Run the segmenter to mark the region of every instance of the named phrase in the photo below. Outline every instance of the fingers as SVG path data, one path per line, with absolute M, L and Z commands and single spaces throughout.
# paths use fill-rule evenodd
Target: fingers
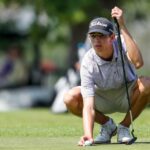
M 111 13 L 111 14 L 114 19 L 114 16 L 117 20 L 121 18 L 123 14 L 123 11 L 119 8 L 115 6 L 112 10 Z
M 87 136 L 82 136 L 79 142 L 78 141 L 78 146 L 91 146 L 92 145 L 94 141 L 93 138 L 85 137 Z
M 80 139 L 79 143 L 78 141 L 78 146 L 83 146 L 84 145 L 85 137 L 83 135 Z
M 89 139 L 85 136 L 82 136 L 80 139 L 79 143 L 78 141 L 78 146 L 84 146 L 85 141 Z
M 83 141 L 79 141 L 78 144 L 78 146 L 83 146 L 84 144 L 84 142 Z
M 125 27 L 124 18 L 123 17 L 123 13 L 122 9 L 119 8 L 115 6 L 112 10 L 111 13 L 112 18 L 116 18 L 117 19 L 120 26 L 121 27 Z

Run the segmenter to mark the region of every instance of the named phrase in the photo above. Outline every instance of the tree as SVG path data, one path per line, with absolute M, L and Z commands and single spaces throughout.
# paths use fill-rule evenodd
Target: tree
M 131 13 L 132 18 L 143 18 L 144 14 L 144 10 L 149 10 L 149 5 L 150 5 L 148 0 L 139 0 L 138 2 L 134 0 L 125 0 L 127 1 L 121 0 L 113 0 L 109 1 L 103 0 L 54 0 L 56 1 L 50 0 L 1 0 L 1 3 L 3 3 L 7 6 L 13 3 L 19 4 L 20 6 L 21 7 L 25 5 L 29 5 L 33 6 L 34 12 L 35 10 L 36 18 L 34 24 L 34 28 L 31 28 L 32 37 L 35 43 L 40 43 L 41 40 L 46 39 L 46 37 L 47 33 L 52 31 L 53 30 L 57 30 L 57 27 L 64 25 L 68 27 L 70 31 L 68 34 L 68 39 L 70 38 L 69 42 L 70 46 L 69 50 L 69 63 L 72 67 L 77 58 L 76 57 L 77 42 L 84 42 L 89 22 L 93 17 L 99 16 L 103 16 L 109 18 L 110 18 L 110 12 L 113 7 L 116 6 L 129 8 L 127 12 Z M 41 27 L 38 23 L 38 17 L 40 16 L 41 12 L 45 12 L 48 16 L 51 21 L 48 25 L 48 28 L 41 28 Z M 135 6 L 142 6 L 142 10 L 141 7 L 138 10 Z M 65 41 L 68 42 L 68 40 Z

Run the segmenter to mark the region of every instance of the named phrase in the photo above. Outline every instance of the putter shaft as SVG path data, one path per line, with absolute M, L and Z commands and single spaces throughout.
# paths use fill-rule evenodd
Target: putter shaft
M 124 62 L 123 51 L 121 39 L 120 34 L 120 29 L 119 24 L 116 18 L 114 18 L 114 21 L 116 25 L 117 36 L 117 40 L 118 44 L 121 57 L 123 71 L 124 79 L 126 90 L 127 98 L 129 107 L 129 111 L 131 122 L 131 129 L 132 129 L 131 133 L 133 138 L 127 143 L 129 145 L 135 142 L 137 138 L 137 137 L 134 136 L 134 132 L 133 121 L 133 117 L 131 109 L 131 105 L 128 89 L 127 80 L 126 75 Z

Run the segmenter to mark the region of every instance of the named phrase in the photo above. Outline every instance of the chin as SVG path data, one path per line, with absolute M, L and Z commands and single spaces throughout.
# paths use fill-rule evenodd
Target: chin
M 95 51 L 98 53 L 104 51 L 100 48 L 95 48 Z

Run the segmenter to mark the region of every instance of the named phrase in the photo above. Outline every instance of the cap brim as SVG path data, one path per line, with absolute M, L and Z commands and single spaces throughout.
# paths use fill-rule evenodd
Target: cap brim
M 88 32 L 89 34 L 94 32 L 101 33 L 105 35 L 109 35 L 110 33 L 106 31 L 98 29 L 90 29 Z

